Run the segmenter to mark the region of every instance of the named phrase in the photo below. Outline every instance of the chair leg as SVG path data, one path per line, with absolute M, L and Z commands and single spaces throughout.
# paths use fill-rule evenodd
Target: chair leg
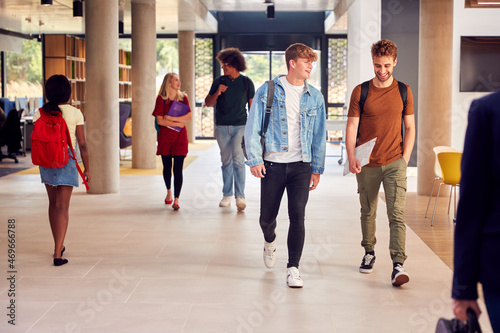
M 451 202 L 452 197 L 453 193 L 453 190 L 454 186 L 452 185 L 451 184 L 450 193 L 449 199 L 448 210 L 448 216 L 450 212 Z
M 433 181 L 431 192 L 429 198 L 427 207 L 425 215 L 425 218 L 427 218 L 427 215 L 431 200 L 432 196 L 435 183 L 436 180 L 441 179 L 440 177 L 435 177 Z
M 435 216 L 437 205 L 438 200 L 441 186 L 442 185 L 445 183 L 441 183 L 438 188 L 438 192 L 436 198 L 434 210 L 431 222 L 431 226 L 433 226 L 433 223 Z
M 457 207 L 457 200 L 456 196 L 457 196 L 456 190 L 456 186 L 453 186 L 454 194 L 454 222 L 456 221 Z

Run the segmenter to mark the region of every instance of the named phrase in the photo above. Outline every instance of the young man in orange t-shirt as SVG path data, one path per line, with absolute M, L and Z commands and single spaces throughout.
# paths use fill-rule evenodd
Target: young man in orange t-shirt
M 361 85 L 356 86 L 352 93 L 349 107 L 346 134 L 346 147 L 349 163 L 350 172 L 356 174 L 361 210 L 362 247 L 366 250 L 360 268 L 361 273 L 372 273 L 375 260 L 375 245 L 376 215 L 379 189 L 381 182 L 384 187 L 390 230 L 390 241 L 389 248 L 393 266 L 391 281 L 394 286 L 400 286 L 409 281 L 409 277 L 402 266 L 407 257 L 405 253 L 406 225 L 405 227 L 406 171 L 413 147 L 415 138 L 415 127 L 412 92 L 407 85 L 407 103 L 405 108 L 399 89 L 398 83 L 392 76 L 393 70 L 397 62 L 397 46 L 391 41 L 383 39 L 372 45 L 371 51 L 375 76 L 369 83 L 368 93 L 362 111 L 360 107 Z M 376 137 L 377 139 L 368 164 L 362 167 L 359 160 L 354 156 L 355 147 Z M 405 131 L 404 138 L 401 129 L 401 121 L 402 117 Z

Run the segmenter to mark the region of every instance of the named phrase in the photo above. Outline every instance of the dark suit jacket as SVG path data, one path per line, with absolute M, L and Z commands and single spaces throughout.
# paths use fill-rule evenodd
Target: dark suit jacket
M 472 300 L 477 298 L 477 283 L 481 282 L 485 291 L 496 293 L 500 293 L 500 265 L 499 261 L 500 235 L 500 90 L 475 101 L 471 104 L 462 160 L 462 174 L 460 184 L 460 199 L 458 207 L 455 233 L 454 258 L 454 271 L 452 297 L 456 299 L 467 299 Z

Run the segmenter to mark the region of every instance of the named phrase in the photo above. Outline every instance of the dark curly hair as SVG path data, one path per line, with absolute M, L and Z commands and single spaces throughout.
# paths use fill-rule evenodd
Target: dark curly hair
M 216 58 L 221 64 L 226 63 L 230 66 L 233 67 L 240 72 L 245 71 L 246 69 L 246 63 L 245 59 L 243 55 L 238 48 L 227 48 L 222 50 L 218 53 L 218 54 Z
M 395 43 L 391 41 L 386 39 L 382 39 L 372 45 L 371 52 L 372 58 L 374 57 L 389 56 L 393 57 L 394 61 L 397 57 L 397 47 Z
M 67 78 L 63 75 L 53 75 L 46 81 L 45 86 L 45 95 L 48 102 L 42 106 L 43 109 L 48 112 L 53 111 L 57 111 L 62 112 L 58 106 L 58 104 L 62 104 L 68 102 L 71 96 L 71 85 Z

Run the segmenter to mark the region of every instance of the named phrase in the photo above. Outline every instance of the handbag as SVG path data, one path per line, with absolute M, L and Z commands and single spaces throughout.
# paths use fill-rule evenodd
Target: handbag
M 268 87 L 268 91 L 266 107 L 265 114 L 264 125 L 262 130 L 260 134 L 261 138 L 262 155 L 264 155 L 265 142 L 265 138 L 269 122 L 271 111 L 272 113 L 272 104 L 274 97 L 274 81 L 270 80 L 268 82 L 267 80 Z M 245 146 L 245 140 L 243 135 L 241 145 L 245 159 L 249 160 L 248 159 L 248 158 Z
M 436 329 L 436 333 L 482 333 L 477 317 L 474 311 L 470 308 L 468 308 L 467 311 L 468 318 L 467 322 L 460 321 L 456 318 L 449 320 L 441 317 L 438 321 Z

